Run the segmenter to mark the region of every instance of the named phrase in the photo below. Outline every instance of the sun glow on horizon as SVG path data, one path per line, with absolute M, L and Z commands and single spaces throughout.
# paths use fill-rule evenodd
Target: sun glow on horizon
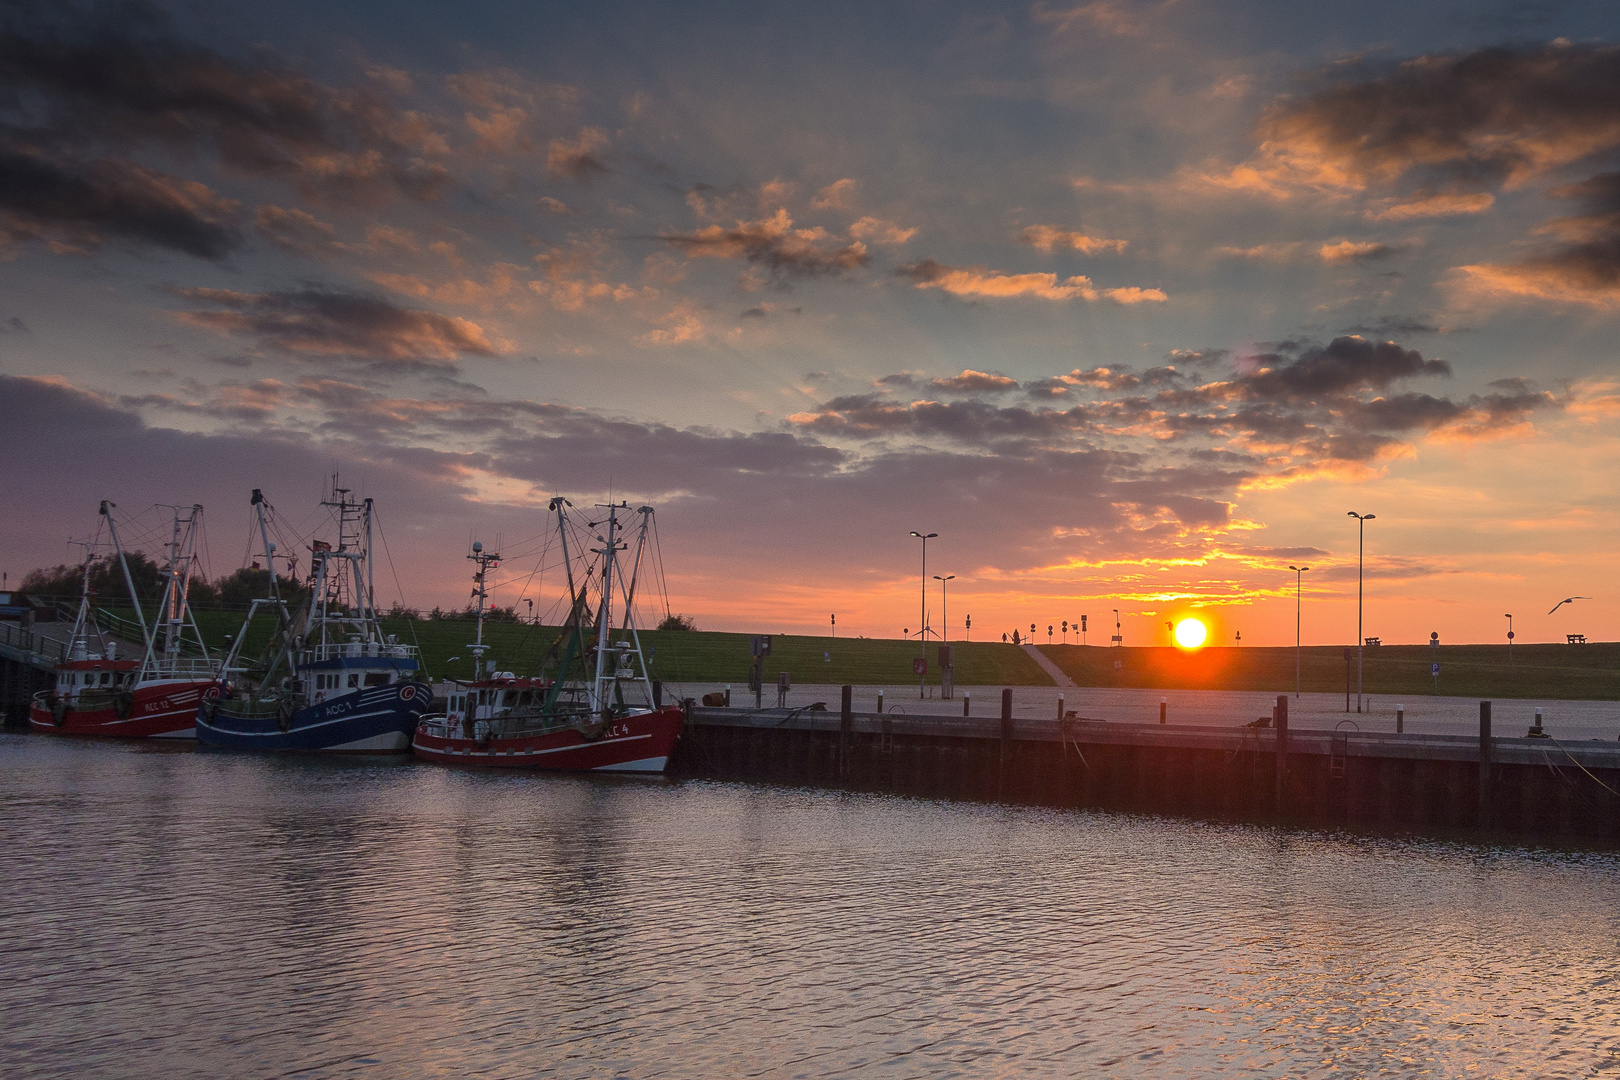
M 1205 645 L 1207 638 L 1207 628 L 1201 620 L 1190 617 L 1179 620 L 1176 624 L 1174 630 L 1175 642 L 1179 648 L 1189 651 L 1197 650 Z

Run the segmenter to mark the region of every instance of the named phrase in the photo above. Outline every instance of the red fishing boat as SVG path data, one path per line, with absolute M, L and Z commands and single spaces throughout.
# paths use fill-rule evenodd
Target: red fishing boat
M 604 520 L 586 525 L 601 544 L 599 567 L 588 567 L 577 591 L 568 550 L 567 500 L 553 499 L 572 601 L 562 630 L 547 656 L 558 659 L 554 676 L 520 677 L 509 671 L 485 672 L 482 634 L 489 572 L 499 565 L 500 556 L 473 544 L 478 621 L 477 638 L 472 646 L 474 679 L 452 684 L 445 713 L 422 718 L 411 746 L 418 758 L 438 763 L 516 768 L 662 773 L 681 735 L 685 718 L 683 708 L 663 705 L 659 688 L 651 681 L 635 623 L 633 601 L 653 510 L 645 506 L 628 581 L 619 571 L 618 552 L 627 548 L 620 513 L 630 510 L 627 503 L 603 506 Z M 593 576 L 599 587 L 594 613 L 586 595 Z M 616 593 L 622 604 L 621 626 L 613 631 Z
M 118 658 L 118 643 L 98 628 L 91 602 L 89 543 L 84 569 L 82 594 L 66 661 L 56 666 L 56 686 L 33 697 L 30 712 L 31 729 L 52 734 L 138 738 L 195 738 L 195 715 L 205 695 L 219 693 L 214 685 L 221 664 L 209 656 L 186 601 L 195 564 L 194 546 L 201 519 L 201 506 L 175 510 L 173 537 L 169 544 L 163 598 L 150 623 L 146 620 L 112 514 L 115 504 L 103 500 L 101 508 L 139 622 L 141 658 Z

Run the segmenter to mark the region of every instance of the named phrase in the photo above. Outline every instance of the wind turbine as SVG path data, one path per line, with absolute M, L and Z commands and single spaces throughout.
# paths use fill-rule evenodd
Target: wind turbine
M 1565 604 L 1571 603 L 1577 600 L 1594 599 L 1586 596 L 1573 596 L 1558 602 L 1552 610 L 1548 614 L 1552 614 Z

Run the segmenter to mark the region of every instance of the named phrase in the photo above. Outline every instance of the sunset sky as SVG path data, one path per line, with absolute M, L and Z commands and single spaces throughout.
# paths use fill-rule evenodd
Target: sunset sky
M 0 4 L 0 397 L 9 462 L 0 494 L 0 567 L 11 575 L 76 558 L 65 541 L 94 532 L 100 498 L 136 514 L 156 503 L 204 503 L 214 575 L 243 564 L 250 488 L 260 487 L 292 521 L 307 519 L 331 471 L 377 501 L 407 605 L 464 604 L 470 540 L 532 549 L 550 495 L 656 505 L 673 608 L 710 630 L 806 632 L 895 636 L 918 625 L 918 544 L 908 531 L 931 532 L 928 574 L 951 574 L 950 636 L 971 613 L 975 640 L 1088 614 L 1098 644 L 1119 607 L 1127 644 L 1168 644 L 1165 620 L 1201 608 L 1223 643 L 1293 644 L 1295 564 L 1304 564 L 1305 643 L 1355 638 L 1356 512 L 1367 513 L 1367 632 L 1391 641 L 1502 641 L 1510 611 L 1521 641 L 1620 636 L 1620 46 L 1611 3 L 834 3 L 810 4 L 284 3 Z M 513 603 L 530 568 L 514 558 L 498 602 Z

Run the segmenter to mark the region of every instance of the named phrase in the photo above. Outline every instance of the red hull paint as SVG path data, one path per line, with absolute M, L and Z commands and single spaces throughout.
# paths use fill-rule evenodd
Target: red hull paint
M 133 690 L 133 702 L 127 718 L 120 718 L 113 707 L 80 711 L 68 710 L 59 726 L 50 710 L 44 708 L 36 701 L 30 709 L 30 725 L 34 731 L 63 735 L 132 738 L 195 738 L 195 721 L 202 694 L 213 684 L 210 680 L 172 680 L 140 685 Z
M 610 771 L 661 772 L 679 739 L 684 725 L 684 713 L 680 708 L 668 707 L 659 710 L 633 714 L 610 723 L 598 739 L 588 740 L 576 730 L 565 729 L 540 735 L 494 738 L 481 742 L 473 738 L 435 736 L 418 726 L 411 749 L 422 760 L 445 764 L 574 771 Z

